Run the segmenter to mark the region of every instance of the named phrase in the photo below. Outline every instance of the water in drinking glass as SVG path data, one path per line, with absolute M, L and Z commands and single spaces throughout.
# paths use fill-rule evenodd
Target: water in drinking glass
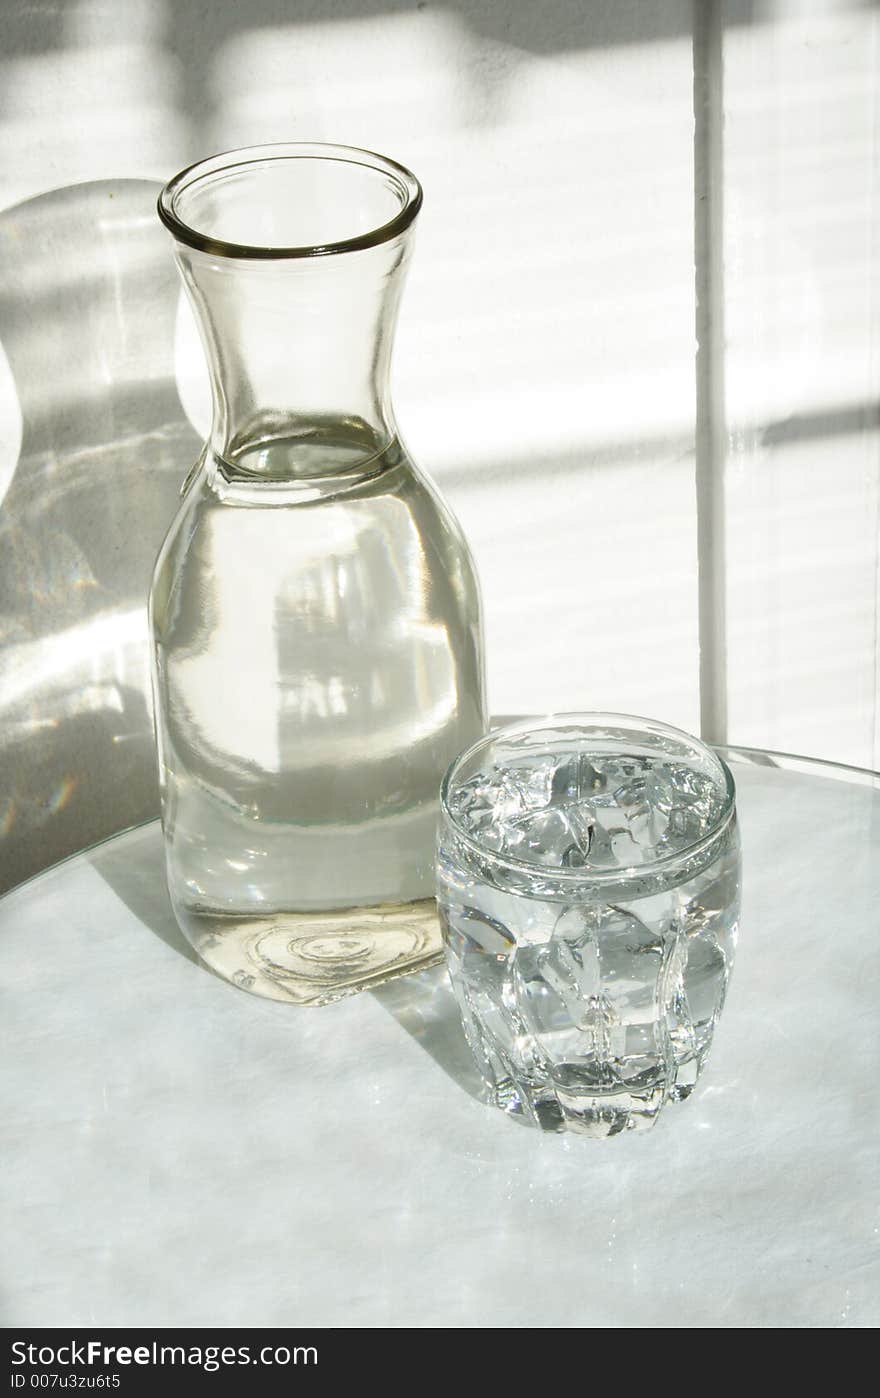
M 652 1125 L 665 1102 L 687 1098 L 703 1068 L 722 1009 L 733 960 L 740 903 L 740 862 L 732 777 L 719 758 L 695 739 L 661 724 L 609 715 L 555 718 L 537 727 L 516 725 L 488 736 L 461 757 L 446 777 L 438 855 L 438 898 L 450 973 L 468 1038 L 493 1103 L 546 1129 L 602 1136 Z

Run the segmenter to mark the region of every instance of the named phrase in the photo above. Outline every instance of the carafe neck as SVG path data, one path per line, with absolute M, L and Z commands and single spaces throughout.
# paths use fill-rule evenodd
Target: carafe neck
M 226 258 L 178 244 L 176 256 L 196 316 L 208 360 L 213 396 L 211 450 L 232 474 L 278 480 L 356 472 L 389 446 L 396 432 L 390 394 L 390 364 L 397 313 L 409 254 L 410 234 L 376 247 L 334 255 L 264 261 Z
M 187 168 L 168 183 L 159 198 L 159 216 L 174 236 L 177 260 L 195 313 L 209 363 L 214 405 L 210 449 L 223 470 L 234 475 L 285 480 L 355 472 L 389 446 L 396 435 L 388 385 L 393 336 L 415 219 L 421 205 L 421 187 L 410 171 L 383 156 L 350 147 L 288 143 L 225 153 Z

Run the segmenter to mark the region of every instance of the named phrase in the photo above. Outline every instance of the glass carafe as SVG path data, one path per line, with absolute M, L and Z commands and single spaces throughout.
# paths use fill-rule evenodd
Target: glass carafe
M 221 976 L 254 993 L 302 1004 L 324 1003 L 430 963 L 442 954 L 432 894 L 433 845 L 441 777 L 451 759 L 486 728 L 479 591 L 473 562 L 457 522 L 401 444 L 389 396 L 389 366 L 396 315 L 422 192 L 414 176 L 391 160 L 350 148 L 290 144 L 250 149 L 212 158 L 181 173 L 163 189 L 158 212 L 175 239 L 175 255 L 198 322 L 210 368 L 214 406 L 212 430 L 157 561 L 150 598 L 155 712 L 169 889 L 179 924 L 202 959 Z

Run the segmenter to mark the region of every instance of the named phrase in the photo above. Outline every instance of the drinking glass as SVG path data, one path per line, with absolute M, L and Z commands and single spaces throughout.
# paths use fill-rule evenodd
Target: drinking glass
M 660 722 L 613 714 L 575 714 L 510 725 L 481 738 L 455 761 L 443 781 L 438 855 L 438 900 L 448 966 L 468 1039 L 492 1103 L 547 1130 L 572 1130 L 595 1138 L 651 1127 L 666 1103 L 687 1098 L 703 1070 L 723 1006 L 734 957 L 740 906 L 741 868 L 733 776 L 723 761 L 699 740 Z

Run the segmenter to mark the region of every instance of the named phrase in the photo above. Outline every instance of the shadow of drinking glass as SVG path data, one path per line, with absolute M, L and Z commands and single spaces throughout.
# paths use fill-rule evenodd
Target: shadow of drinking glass
M 440 965 L 415 975 L 405 976 L 381 986 L 371 992 L 373 997 L 457 1085 L 478 1101 L 486 1102 L 483 1084 L 464 1037 L 457 1004 L 450 986 L 445 966 Z

